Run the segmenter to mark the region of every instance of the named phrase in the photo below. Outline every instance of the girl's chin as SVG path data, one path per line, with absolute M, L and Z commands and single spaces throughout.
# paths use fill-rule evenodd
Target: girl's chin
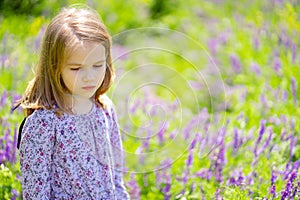
M 83 95 L 73 94 L 69 94 L 71 95 L 67 95 L 67 101 L 71 102 L 74 101 L 89 101 L 93 100 L 94 94 L 88 95 Z

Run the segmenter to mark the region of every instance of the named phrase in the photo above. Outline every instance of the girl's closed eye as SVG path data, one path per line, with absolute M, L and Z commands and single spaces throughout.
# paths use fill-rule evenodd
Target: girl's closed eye
M 93 65 L 93 67 L 98 68 L 100 68 L 104 66 L 104 63 L 100 64 L 97 64 Z
M 79 67 L 73 67 L 75 68 L 71 68 L 69 69 L 73 71 L 77 71 L 81 68 Z

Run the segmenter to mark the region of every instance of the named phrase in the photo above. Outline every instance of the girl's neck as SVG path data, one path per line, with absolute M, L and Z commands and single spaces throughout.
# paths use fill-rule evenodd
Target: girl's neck
M 71 108 L 73 114 L 84 114 L 89 113 L 93 106 L 93 102 L 94 103 L 91 99 L 81 97 L 79 96 L 71 95 L 69 96 L 68 97 L 68 103 Z

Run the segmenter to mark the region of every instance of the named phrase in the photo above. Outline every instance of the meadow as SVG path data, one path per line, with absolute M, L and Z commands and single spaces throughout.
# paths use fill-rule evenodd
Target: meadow
M 0 6 L 0 143 L 0 199 L 22 199 L 21 176 L 17 145 L 18 127 L 24 116 L 21 107 L 12 112 L 13 104 L 22 94 L 32 77 L 44 31 L 51 18 L 64 6 L 80 2 L 89 5 L 98 11 L 112 36 L 113 45 L 112 52 L 116 76 L 114 83 L 108 94 L 115 104 L 122 136 L 126 163 L 124 174 L 124 181 L 132 199 L 213 199 L 220 200 L 253 199 L 257 200 L 286 199 L 300 199 L 300 125 L 299 120 L 300 106 L 300 5 L 297 0 L 243 0 L 239 1 L 223 0 L 173 0 L 134 0 L 129 3 L 117 0 L 107 1 L 76 1 L 72 0 L 56 1 L 39 1 L 31 1 L 30 10 L 27 4 L 17 7 L 3 1 Z

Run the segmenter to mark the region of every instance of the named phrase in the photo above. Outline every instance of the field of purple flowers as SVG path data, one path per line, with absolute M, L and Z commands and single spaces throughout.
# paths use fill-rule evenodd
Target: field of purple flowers
M 108 94 L 116 105 L 123 142 L 126 165 L 124 172 L 125 183 L 132 199 L 214 199 L 218 200 L 235 199 L 300 199 L 300 125 L 299 121 L 300 79 L 300 6 L 296 0 L 272 0 L 268 1 L 248 0 L 236 2 L 227 0 L 199 1 L 194 0 L 178 1 L 135 1 L 131 6 L 115 0 L 110 3 L 97 3 L 91 0 L 88 4 L 99 10 L 112 35 L 113 45 L 112 51 L 116 75 L 115 82 Z M 21 199 L 20 168 L 16 144 L 18 127 L 23 118 L 22 109 L 12 112 L 13 103 L 20 97 L 32 75 L 32 69 L 37 60 L 40 42 L 50 17 L 44 16 L 35 17 L 11 15 L 7 17 L 0 16 L 0 43 L 0 199 Z M 56 8 L 53 2 L 50 7 Z

